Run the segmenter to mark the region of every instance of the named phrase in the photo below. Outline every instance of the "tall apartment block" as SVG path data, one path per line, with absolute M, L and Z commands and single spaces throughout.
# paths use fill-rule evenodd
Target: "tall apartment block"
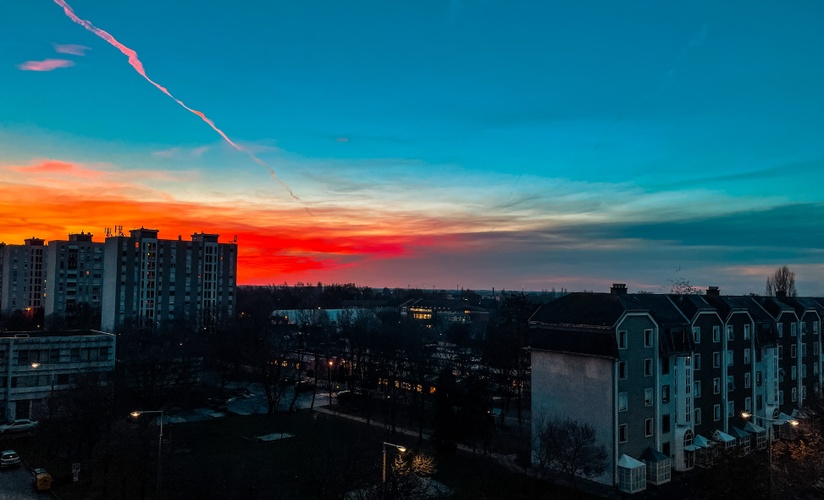
M 802 408 L 810 390 L 822 381 L 821 323 L 824 316 L 824 299 L 787 297 L 780 292 L 774 297 L 724 296 L 713 286 L 703 295 L 628 294 L 625 285 L 616 284 L 609 293 L 571 293 L 540 308 L 530 320 L 531 338 L 533 427 L 551 418 L 570 418 L 594 426 L 598 441 L 608 449 L 612 466 L 599 480 L 630 494 L 644 489 L 647 483 L 658 484 L 669 481 L 672 469 L 683 471 L 710 464 L 716 450 L 736 446 L 744 450 L 766 447 L 771 432 L 774 437 Z
M 2 265 L 2 280 L 0 284 L 0 309 L 4 313 L 8 314 L 18 310 L 29 312 L 43 307 L 44 299 L 44 285 L 43 281 L 46 275 L 45 260 L 45 249 L 44 240 L 37 238 L 24 239 L 24 245 L 16 245 L 8 244 L 0 246 Z
M 46 272 L 44 309 L 47 325 L 52 321 L 63 319 L 69 327 L 80 316 L 99 316 L 102 298 L 103 272 L 103 257 L 104 243 L 92 241 L 92 234 L 83 232 L 77 234 L 69 234 L 68 240 L 59 240 L 49 241 L 46 250 Z M 82 325 L 88 327 L 93 325 Z
M 141 228 L 130 231 L 130 236 L 120 235 L 107 238 L 105 243 L 103 273 L 102 330 L 112 332 L 127 326 L 146 328 L 160 328 L 178 321 L 199 327 L 206 327 L 224 318 L 233 317 L 235 305 L 234 296 L 236 287 L 237 243 L 219 243 L 217 234 L 196 233 L 192 235 L 191 241 L 158 239 L 158 230 Z

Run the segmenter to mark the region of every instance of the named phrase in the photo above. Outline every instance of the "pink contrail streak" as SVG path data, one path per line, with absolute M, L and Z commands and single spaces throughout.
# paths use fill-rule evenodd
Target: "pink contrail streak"
M 94 26 L 90 21 L 79 18 L 64 0 L 54 0 L 54 2 L 62 7 L 66 15 L 72 20 L 101 38 L 116 48 L 128 58 L 129 63 L 142 77 L 185 109 L 201 118 L 206 123 L 228 143 L 237 150 L 246 154 L 259 165 L 267 169 L 272 177 L 284 187 L 293 199 L 300 200 L 284 181 L 279 178 L 271 167 L 251 152 L 234 142 L 203 113 L 189 107 L 175 97 L 164 87 L 149 78 L 146 73 L 142 63 L 139 59 L 136 52 L 117 41 L 114 37 L 107 32 Z

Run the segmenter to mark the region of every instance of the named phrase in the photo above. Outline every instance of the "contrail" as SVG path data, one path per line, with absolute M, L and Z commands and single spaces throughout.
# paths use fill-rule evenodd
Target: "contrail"
M 284 187 L 293 199 L 299 200 L 287 184 L 277 176 L 273 169 L 250 151 L 235 143 L 203 113 L 191 108 L 175 97 L 164 87 L 149 78 L 146 73 L 142 63 L 139 59 L 136 52 L 117 41 L 111 34 L 94 26 L 90 21 L 79 18 L 64 0 L 54 0 L 55 3 L 62 7 L 66 15 L 75 22 L 101 38 L 116 48 L 127 57 L 129 63 L 142 77 L 185 109 L 201 118 L 205 122 L 229 144 L 237 150 L 246 154 L 259 165 L 267 169 L 272 177 Z

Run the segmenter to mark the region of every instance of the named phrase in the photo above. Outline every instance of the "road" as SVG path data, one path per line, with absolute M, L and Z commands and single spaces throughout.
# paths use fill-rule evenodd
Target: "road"
M 0 497 L 4 500 L 29 500 L 31 499 L 42 500 L 46 498 L 52 498 L 49 492 L 42 492 L 38 493 L 34 489 L 32 481 L 32 474 L 24 464 L 17 467 L 0 469 Z

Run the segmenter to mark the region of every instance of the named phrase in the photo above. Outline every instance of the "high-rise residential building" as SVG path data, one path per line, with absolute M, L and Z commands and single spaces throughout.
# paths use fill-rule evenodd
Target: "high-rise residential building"
M 7 315 L 19 310 L 29 314 L 43 307 L 44 301 L 44 279 L 46 275 L 45 250 L 44 240 L 32 237 L 23 241 L 25 245 L 3 245 L 0 249 L 2 253 L 2 289 L 0 293 L 0 310 Z
M 102 295 L 103 275 L 103 257 L 104 243 L 92 241 L 92 234 L 82 232 L 78 234 L 69 234 L 69 239 L 49 241 L 46 250 L 46 262 L 45 303 L 44 310 L 47 326 L 51 324 L 68 326 L 99 327 L 99 319 Z M 81 325 L 74 324 L 79 320 L 86 321 Z
M 237 258 L 237 243 L 220 243 L 218 234 L 197 233 L 192 235 L 191 241 L 158 239 L 158 230 L 142 228 L 131 230 L 129 236 L 119 235 L 106 238 L 103 271 L 102 330 L 115 331 L 123 327 L 160 328 L 179 322 L 191 326 L 206 327 L 234 314 Z

